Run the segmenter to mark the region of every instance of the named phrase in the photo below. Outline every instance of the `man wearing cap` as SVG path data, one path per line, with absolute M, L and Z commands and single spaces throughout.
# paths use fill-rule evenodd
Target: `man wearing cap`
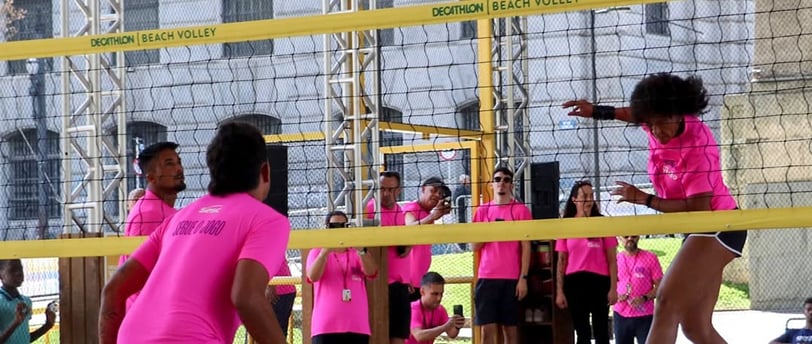
M 435 177 L 430 177 L 423 182 L 420 187 L 420 194 L 418 200 L 404 204 L 403 209 L 406 225 L 425 225 L 432 224 L 445 215 L 450 213 L 451 209 L 451 192 L 441 178 Z M 412 295 L 412 301 L 419 299 L 419 290 L 422 278 L 429 270 L 431 263 L 431 245 L 417 245 L 412 247 L 410 255 L 411 259 L 411 274 L 410 283 L 413 290 Z

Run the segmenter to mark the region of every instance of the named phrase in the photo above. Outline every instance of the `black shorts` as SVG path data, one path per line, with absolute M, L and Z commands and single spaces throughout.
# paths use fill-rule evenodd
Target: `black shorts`
M 738 257 L 741 257 L 747 236 L 747 230 L 742 230 L 740 231 L 729 231 L 705 233 L 693 233 L 688 235 L 686 239 L 691 236 L 706 237 L 713 237 L 725 248 L 733 253 Z
M 409 299 L 409 292 L 407 284 L 399 283 L 389 284 L 389 337 L 393 338 L 408 339 L 410 334 L 411 306 Z
M 279 294 L 277 302 L 273 305 L 273 309 L 283 333 L 287 337 L 288 333 L 289 321 L 294 303 L 295 303 L 296 293 L 292 293 L 280 295 Z
M 519 301 L 515 294 L 515 292 L 518 280 L 510 279 L 479 279 L 476 284 L 474 300 L 476 310 L 475 325 L 497 324 L 505 326 L 514 326 L 518 325 Z
M 367 335 L 355 333 L 331 333 L 329 334 L 323 334 L 317 335 L 312 337 L 312 344 L 369 344 L 369 336 Z

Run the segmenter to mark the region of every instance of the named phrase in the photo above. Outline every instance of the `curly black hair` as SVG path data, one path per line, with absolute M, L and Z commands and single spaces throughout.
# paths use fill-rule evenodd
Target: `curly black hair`
M 216 196 L 223 196 L 234 193 L 251 191 L 259 185 L 258 180 L 262 165 L 268 162 L 266 154 L 265 142 L 261 132 L 251 124 L 238 121 L 230 120 L 218 126 L 216 135 L 207 148 L 206 159 L 211 178 L 208 187 L 209 193 Z
M 668 117 L 675 115 L 701 115 L 708 106 L 709 98 L 706 90 L 700 77 L 694 75 L 684 78 L 668 73 L 658 73 L 646 77 L 637 84 L 631 95 L 631 114 L 633 122 L 640 124 L 647 123 L 650 119 Z

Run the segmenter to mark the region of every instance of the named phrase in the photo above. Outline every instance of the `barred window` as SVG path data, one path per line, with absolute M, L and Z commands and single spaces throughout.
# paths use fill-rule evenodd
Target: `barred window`
M 27 0 L 25 1 L 18 1 L 13 4 L 17 9 L 24 10 L 26 14 L 23 18 L 13 23 L 14 34 L 6 39 L 10 41 L 16 41 L 51 38 L 53 37 L 52 8 L 52 4 L 51 0 Z M 26 60 L 13 60 L 8 62 L 8 74 L 17 75 L 26 75 L 28 72 L 26 66 Z M 44 59 L 44 71 L 52 71 L 53 59 L 49 58 Z
M 124 29 L 127 31 L 134 31 L 160 29 L 159 16 L 159 0 L 126 0 L 124 3 Z M 160 62 L 160 52 L 157 48 L 150 50 L 142 50 L 125 52 L 125 64 L 128 66 L 134 66 L 156 64 Z
M 8 204 L 9 220 L 30 220 L 38 218 L 38 185 L 40 181 L 37 158 L 38 152 L 36 129 L 25 129 L 16 132 L 9 136 L 5 144 L 4 150 L 8 163 Z M 44 138 L 47 149 L 43 166 L 45 177 L 47 201 L 46 213 L 49 218 L 58 218 L 61 213 L 59 200 L 60 190 L 60 167 L 59 136 L 56 132 L 48 131 L 46 139 Z
M 480 104 L 478 100 L 458 108 L 455 118 L 457 128 L 464 130 L 480 130 Z M 463 166 L 463 170 L 470 174 L 471 168 L 471 154 L 470 150 L 466 149 L 462 150 L 461 161 Z
M 645 5 L 646 33 L 659 35 L 670 36 L 668 3 L 655 3 Z
M 224 23 L 229 23 L 269 19 L 273 18 L 273 0 L 223 0 L 222 5 L 222 15 Z M 273 40 L 259 40 L 261 41 L 239 42 L 233 42 L 224 44 L 224 57 L 243 57 L 259 55 L 271 55 L 273 52 Z
M 394 28 L 387 29 L 383 29 L 379 30 L 379 44 L 381 47 L 388 46 L 393 46 L 395 43 L 395 39 Z M 378 10 L 379 9 L 394 8 L 394 0 L 377 0 L 376 6 Z

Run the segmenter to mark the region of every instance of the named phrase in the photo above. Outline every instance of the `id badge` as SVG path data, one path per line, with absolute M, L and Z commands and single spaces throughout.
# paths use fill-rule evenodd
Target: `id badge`
M 342 301 L 346 302 L 350 302 L 351 300 L 351 290 L 349 289 L 343 289 L 342 294 Z

